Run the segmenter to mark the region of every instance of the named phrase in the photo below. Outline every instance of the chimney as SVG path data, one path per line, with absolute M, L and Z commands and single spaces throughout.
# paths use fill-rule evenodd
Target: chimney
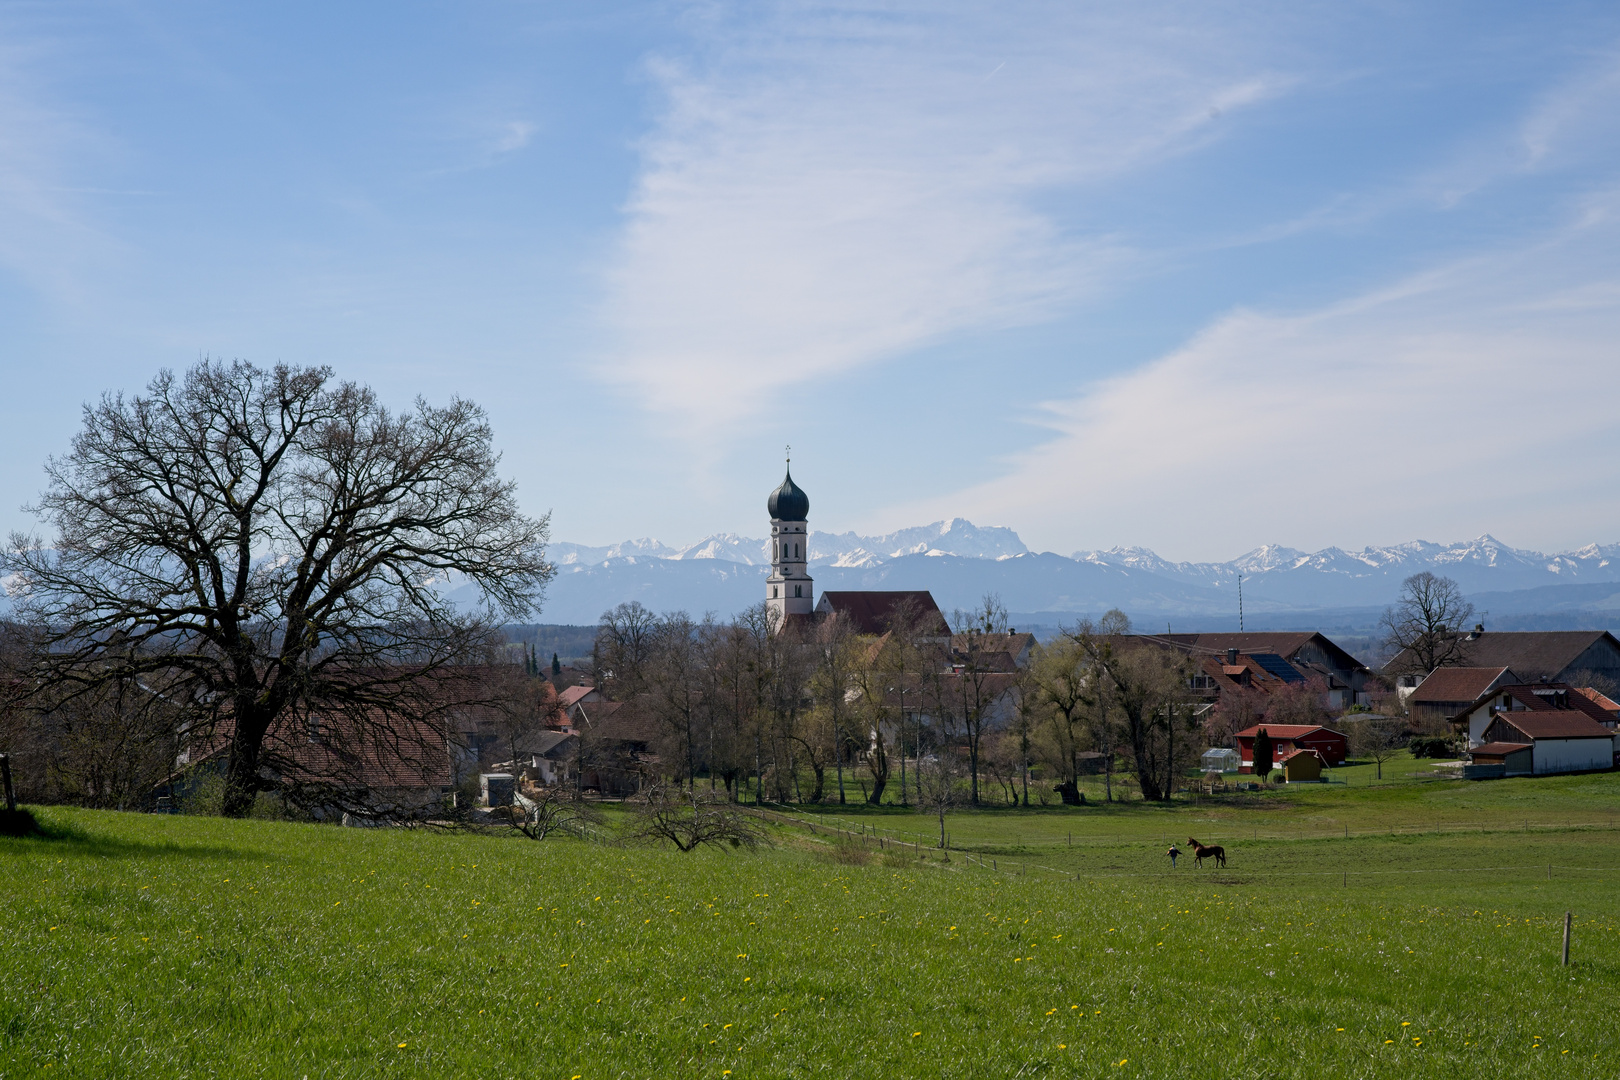
M 1229 665 L 1236 665 L 1237 663 L 1239 650 L 1236 648 L 1228 648 L 1226 651 L 1226 663 Z
M 1467 635 L 1466 640 L 1471 641 L 1477 640 L 1484 632 L 1483 623 L 1475 625 L 1472 632 Z

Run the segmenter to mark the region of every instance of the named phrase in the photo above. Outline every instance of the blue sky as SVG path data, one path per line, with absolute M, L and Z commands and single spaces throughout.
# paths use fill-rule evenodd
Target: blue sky
M 1514 545 L 1555 549 L 1620 538 L 1620 8 L 1613 4 L 725 4 L 79 4 L 57 1 L 0 6 L 0 526 L 26 527 L 44 456 L 65 449 L 84 402 L 205 356 L 328 365 L 399 403 L 461 394 L 485 405 L 528 509 L 553 512 L 554 537 L 593 544 L 646 535 L 682 543 L 720 530 L 759 534 L 787 442 L 818 529 L 878 531 L 956 515 L 1017 529 L 1038 550 L 1145 544 L 1170 557 L 1224 560 L 1267 541 L 1308 548 L 1494 534 Z

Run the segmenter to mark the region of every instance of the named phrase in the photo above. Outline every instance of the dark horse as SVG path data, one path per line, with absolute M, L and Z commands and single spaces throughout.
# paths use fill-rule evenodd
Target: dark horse
M 1202 858 L 1209 857 L 1214 859 L 1218 868 L 1224 868 L 1226 864 L 1226 858 L 1224 848 L 1217 845 L 1206 846 L 1189 836 L 1188 843 L 1194 849 L 1195 867 L 1201 867 Z

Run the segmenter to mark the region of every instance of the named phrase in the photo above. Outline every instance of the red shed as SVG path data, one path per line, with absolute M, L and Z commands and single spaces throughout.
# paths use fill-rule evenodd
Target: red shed
M 1273 763 L 1278 762 L 1289 753 L 1298 750 L 1315 750 L 1328 766 L 1342 765 L 1348 755 L 1348 739 L 1344 733 L 1316 725 L 1261 724 L 1246 729 L 1236 734 L 1240 761 L 1240 773 L 1252 773 L 1254 740 L 1262 726 L 1273 741 Z

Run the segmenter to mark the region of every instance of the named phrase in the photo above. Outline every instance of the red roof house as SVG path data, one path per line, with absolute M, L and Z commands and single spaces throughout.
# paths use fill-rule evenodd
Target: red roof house
M 1348 755 L 1348 740 L 1346 734 L 1318 725 L 1259 724 L 1237 733 L 1235 737 L 1240 757 L 1239 773 L 1253 773 L 1254 741 L 1262 727 L 1273 741 L 1273 763 L 1278 763 L 1295 753 L 1306 750 L 1315 751 L 1328 766 L 1342 765 Z

